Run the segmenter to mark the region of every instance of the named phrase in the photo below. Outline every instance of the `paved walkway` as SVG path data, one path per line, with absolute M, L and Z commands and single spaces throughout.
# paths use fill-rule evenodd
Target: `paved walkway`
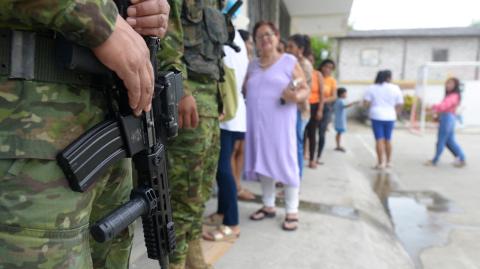
M 355 125 L 350 127 L 345 143 L 348 150 L 346 154 L 333 151 L 333 133 L 329 133 L 325 156 L 325 165 L 315 170 L 306 169 L 301 191 L 300 228 L 295 232 L 284 232 L 280 227 L 285 214 L 279 206 L 277 218 L 260 222 L 249 221 L 248 216 L 262 205 L 258 202 L 239 202 L 242 235 L 236 242 L 208 243 L 204 245 L 207 258 L 217 269 L 272 268 L 349 268 L 387 269 L 418 268 L 480 268 L 480 258 L 477 254 L 480 249 L 480 212 L 478 208 L 480 198 L 477 191 L 480 186 L 478 175 L 480 171 L 480 155 L 473 155 L 480 150 L 480 135 L 475 132 L 466 132 L 458 138 L 465 147 L 470 165 L 463 170 L 455 169 L 447 162 L 452 159 L 445 154 L 443 163 L 437 169 L 420 165 L 431 156 L 435 139 L 434 132 L 418 137 L 405 130 L 398 130 L 395 134 L 395 166 L 392 170 L 380 173 L 370 169 L 376 159 L 372 147 L 373 142 L 369 129 Z M 141 233 L 138 229 L 135 248 L 132 256 L 133 268 L 158 268 L 143 256 Z M 261 194 L 258 183 L 244 183 L 257 194 Z M 216 201 L 212 199 L 207 206 L 207 214 L 215 211 Z M 385 211 L 387 207 L 394 220 L 395 226 Z

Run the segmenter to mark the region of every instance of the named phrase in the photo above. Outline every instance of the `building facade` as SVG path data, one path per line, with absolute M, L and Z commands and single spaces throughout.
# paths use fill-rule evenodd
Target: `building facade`
M 351 83 L 358 83 L 371 82 L 379 69 L 391 69 L 395 80 L 410 81 L 414 82 L 418 79 L 419 68 L 428 62 L 471 62 L 480 61 L 480 28 L 476 27 L 461 28 L 420 29 L 404 30 L 353 31 L 338 40 L 337 52 L 338 56 L 338 77 L 340 81 Z M 479 79 L 479 70 L 475 67 L 454 67 L 450 68 L 440 68 L 429 71 L 428 80 L 442 81 L 449 76 L 458 76 L 464 79 Z

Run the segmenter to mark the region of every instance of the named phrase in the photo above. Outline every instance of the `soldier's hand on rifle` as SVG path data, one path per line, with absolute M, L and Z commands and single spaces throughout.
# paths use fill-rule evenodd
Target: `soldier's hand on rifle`
M 179 128 L 196 128 L 198 125 L 199 119 L 198 110 L 197 112 L 196 102 L 193 96 L 191 95 L 185 95 L 180 101 L 178 107 L 178 120 Z
M 123 81 L 125 86 L 128 91 L 129 104 L 136 115 L 140 115 L 144 111 L 150 111 L 154 85 L 154 78 L 153 69 L 150 60 L 150 55 L 149 50 L 143 38 L 136 32 L 132 28 L 121 16 L 117 16 L 115 30 L 106 41 L 99 46 L 92 49 L 97 58 L 105 65 L 119 76 Z
M 128 16 L 127 21 L 136 31 L 142 35 L 149 36 L 157 36 L 161 38 L 165 36 L 168 24 L 168 22 L 170 7 L 167 0 L 131 0 L 132 5 L 127 9 Z

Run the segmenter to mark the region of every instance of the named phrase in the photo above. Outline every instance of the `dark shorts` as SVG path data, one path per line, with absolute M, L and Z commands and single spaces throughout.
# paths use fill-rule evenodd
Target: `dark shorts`
M 372 118 L 371 123 L 372 121 L 372 127 L 374 134 L 376 140 L 385 140 L 390 141 L 392 136 L 392 133 L 395 125 L 395 121 L 387 121 L 373 120 Z
M 244 140 L 245 138 L 245 132 L 227 131 L 231 133 L 233 140 L 233 141 Z

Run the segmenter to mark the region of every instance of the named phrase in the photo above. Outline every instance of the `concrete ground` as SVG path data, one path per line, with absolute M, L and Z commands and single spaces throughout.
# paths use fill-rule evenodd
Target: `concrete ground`
M 376 268 L 380 269 L 425 268 L 445 269 L 480 268 L 480 212 L 478 208 L 480 197 L 477 191 L 480 187 L 479 175 L 480 169 L 480 133 L 466 131 L 458 135 L 458 139 L 465 149 L 469 165 L 461 170 L 450 166 L 452 159 L 446 151 L 438 167 L 426 167 L 421 164 L 432 157 L 435 138 L 433 130 L 422 136 L 414 135 L 405 130 L 397 130 L 394 135 L 394 168 L 379 173 L 371 169 L 375 161 L 372 136 L 369 129 L 359 125 L 351 124 L 345 138 L 346 154 L 333 151 L 333 132 L 329 132 L 324 158 L 325 164 L 314 170 L 306 168 L 301 190 L 300 227 L 298 231 L 286 232 L 280 229 L 285 214 L 280 206 L 276 218 L 258 222 L 249 221 L 248 216 L 262 205 L 258 202 L 240 202 L 241 237 L 236 242 L 208 243 L 204 245 L 207 258 L 217 269 L 256 268 Z M 145 258 L 141 230 L 137 228 L 136 245 L 132 254 L 132 268 L 159 268 Z M 245 186 L 260 195 L 259 183 L 246 182 Z M 207 206 L 207 214 L 215 211 L 216 200 L 212 199 Z

